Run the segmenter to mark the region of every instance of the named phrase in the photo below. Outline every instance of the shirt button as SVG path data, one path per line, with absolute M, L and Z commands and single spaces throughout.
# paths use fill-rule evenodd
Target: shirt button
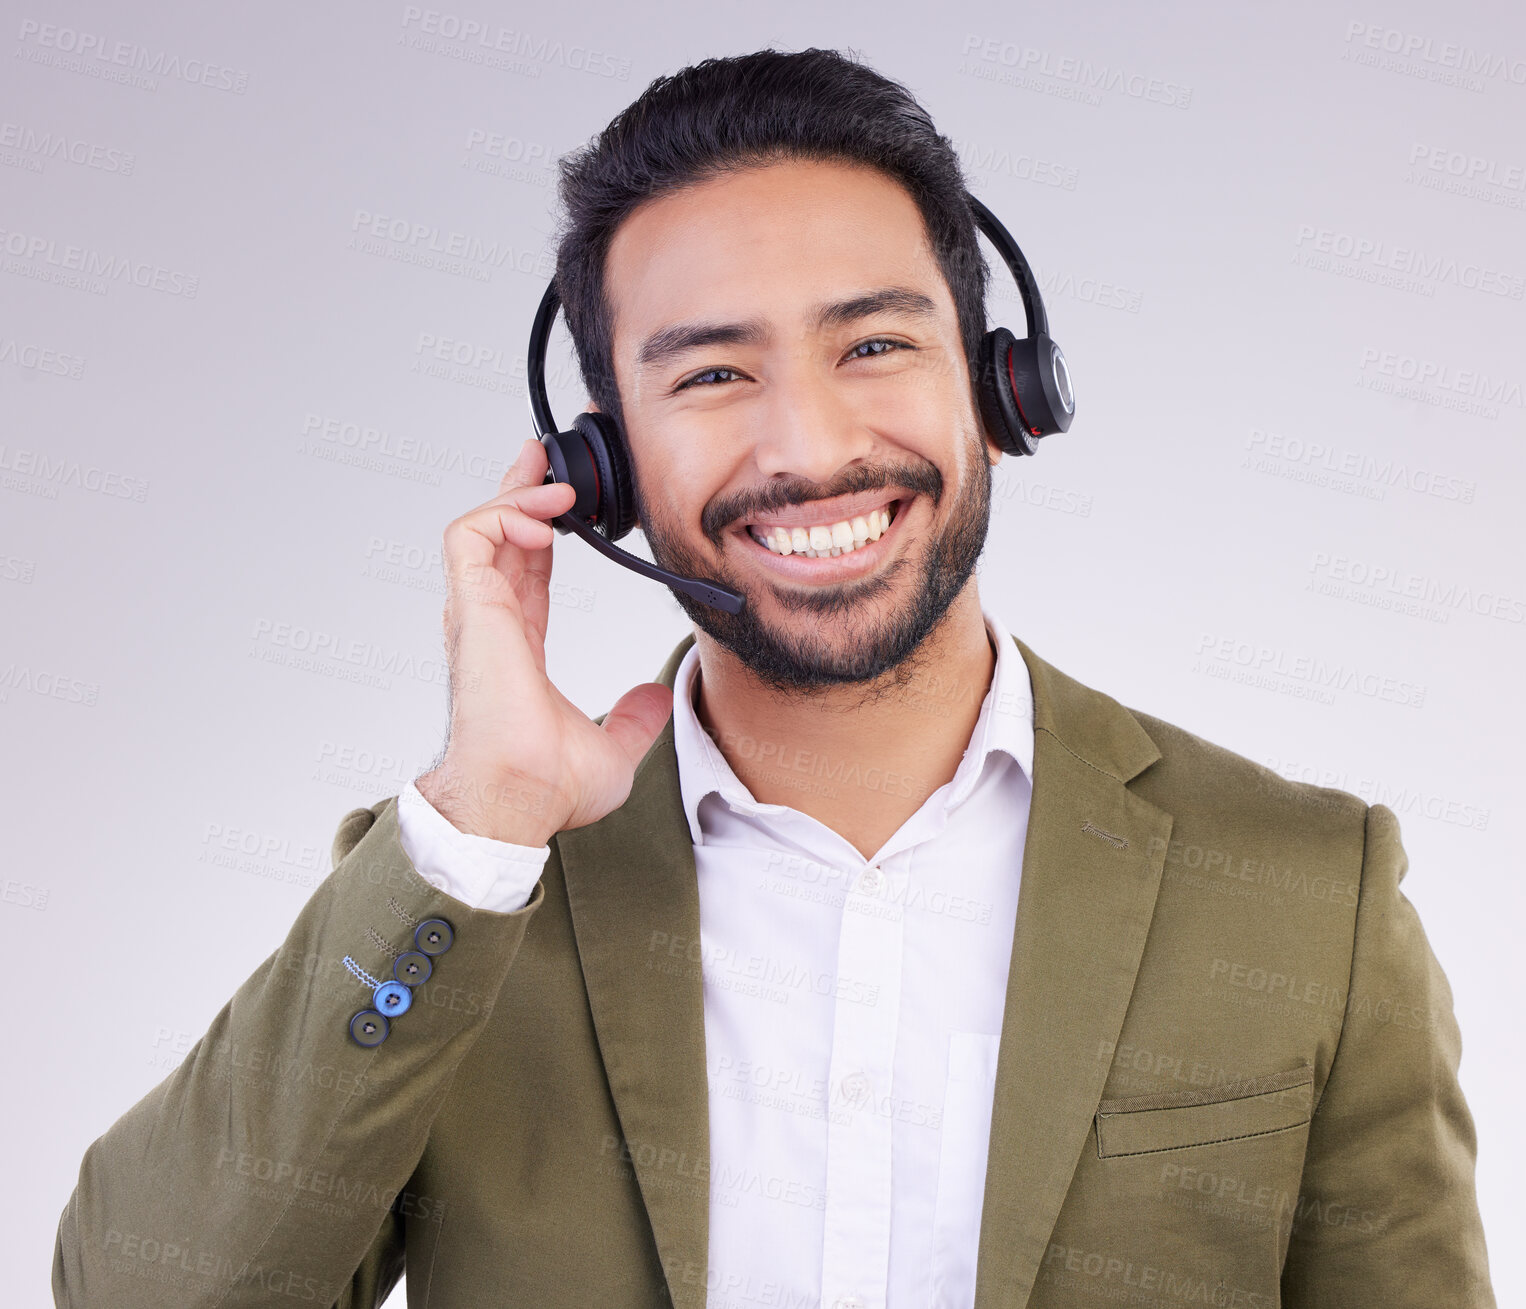
M 848 1296 L 844 1297 L 840 1297 L 834 1301 L 833 1309 L 864 1309 L 864 1301 L 860 1298 L 856 1296 Z
M 350 1021 L 349 1029 L 353 1039 L 359 1044 L 366 1047 L 373 1047 L 379 1045 L 387 1038 L 389 1027 L 387 1019 L 380 1013 L 370 1009 L 358 1011 Z
M 869 1090 L 868 1078 L 861 1072 L 855 1072 L 844 1077 L 839 1085 L 843 1098 L 852 1103 L 857 1104 L 867 1097 Z
M 376 1011 L 389 1018 L 405 1013 L 411 1005 L 412 992 L 409 987 L 398 981 L 390 980 L 380 984 L 374 992 L 373 1004 Z
M 419 923 L 416 929 L 414 938 L 416 948 L 427 955 L 438 956 L 449 950 L 453 943 L 453 931 L 450 924 L 444 919 L 432 918 Z
M 871 867 L 863 872 L 859 879 L 859 890 L 863 893 L 869 895 L 877 894 L 882 884 L 883 879 L 881 871 L 877 868 Z

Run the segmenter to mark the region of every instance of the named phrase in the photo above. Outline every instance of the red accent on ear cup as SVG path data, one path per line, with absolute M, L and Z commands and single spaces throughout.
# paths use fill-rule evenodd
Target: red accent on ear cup
M 631 530 L 636 518 L 630 465 L 623 446 L 623 439 L 617 423 L 608 415 L 597 411 L 583 411 L 574 419 L 573 426 L 585 440 L 595 477 L 596 501 L 595 512 L 588 521 L 609 541 L 619 540 Z
M 1034 426 L 1023 411 L 1017 380 L 1013 371 L 1013 360 L 1012 353 L 1009 349 L 1007 356 L 1007 372 L 1015 406 L 1026 430 L 1033 436 L 1041 436 L 1042 434 L 1038 428 Z
M 1036 448 L 1028 438 L 1029 423 L 1018 404 L 1012 369 L 1012 347 L 1016 339 L 1009 329 L 998 327 L 988 332 L 982 341 L 979 356 L 979 373 L 976 390 L 986 428 L 1005 452 L 1015 455 L 1032 455 Z

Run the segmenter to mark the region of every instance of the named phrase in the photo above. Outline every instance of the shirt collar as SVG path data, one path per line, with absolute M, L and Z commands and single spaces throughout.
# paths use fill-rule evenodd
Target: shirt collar
M 1002 751 L 1018 763 L 1031 784 L 1034 744 L 1031 679 L 1020 651 L 1000 619 L 983 605 L 981 611 L 996 652 L 995 670 L 966 750 L 943 798 L 945 809 L 952 809 L 964 801 L 976 785 L 992 752 Z M 755 815 L 779 814 L 789 806 L 759 802 L 742 783 L 698 719 L 693 704 L 694 681 L 699 670 L 698 644 L 687 650 L 674 676 L 673 734 L 684 809 L 694 844 L 703 844 L 703 832 L 698 815 L 701 800 L 715 792 L 735 810 Z M 955 703 L 966 688 L 934 688 L 934 693 Z

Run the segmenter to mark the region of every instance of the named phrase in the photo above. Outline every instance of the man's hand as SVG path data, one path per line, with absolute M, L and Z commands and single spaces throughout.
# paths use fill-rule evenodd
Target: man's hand
M 642 683 L 623 694 L 599 726 L 563 696 L 547 677 L 544 652 L 554 532 L 549 520 L 571 509 L 576 494 L 568 483 L 543 483 L 549 463 L 541 442 L 530 437 L 501 482 L 498 496 L 451 522 L 443 534 L 447 586 L 444 626 L 450 669 L 450 732 L 442 762 L 415 781 L 419 790 L 458 830 L 517 844 L 540 846 L 558 831 L 591 824 L 623 803 L 630 793 L 635 769 L 671 713 L 673 691 L 659 683 Z

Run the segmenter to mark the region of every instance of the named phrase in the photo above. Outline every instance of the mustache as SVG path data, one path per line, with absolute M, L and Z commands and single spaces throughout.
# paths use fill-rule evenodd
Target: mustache
M 858 467 L 847 469 L 827 484 L 817 484 L 804 479 L 780 480 L 758 491 L 737 492 L 714 500 L 701 512 L 701 531 L 718 548 L 722 545 L 724 530 L 736 523 L 787 508 L 872 490 L 884 490 L 928 494 L 936 504 L 942 495 L 944 480 L 936 467 L 929 462 L 915 466 L 901 465 L 876 468 Z

